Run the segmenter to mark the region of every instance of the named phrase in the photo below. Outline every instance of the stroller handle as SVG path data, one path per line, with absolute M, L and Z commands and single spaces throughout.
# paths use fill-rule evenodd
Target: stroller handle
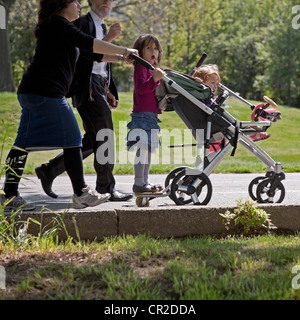
M 132 54 L 129 55 L 129 59 L 130 58 L 136 61 L 142 65 L 146 68 L 153 71 L 155 68 L 148 62 L 142 58 L 132 53 Z
M 198 68 L 201 66 L 207 57 L 208 56 L 207 53 L 203 52 L 195 67 L 190 74 L 190 76 L 193 76 L 194 73 L 197 69 Z
M 202 55 L 198 61 L 196 65 L 196 68 L 198 68 L 202 65 L 204 61 L 207 57 L 208 56 L 207 53 L 203 52 Z

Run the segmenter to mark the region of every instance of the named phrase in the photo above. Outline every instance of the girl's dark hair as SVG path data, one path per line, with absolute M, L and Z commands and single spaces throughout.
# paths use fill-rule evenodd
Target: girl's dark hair
M 144 34 L 146 35 L 139 36 L 137 40 L 135 42 L 133 46 L 134 49 L 138 50 L 139 56 L 142 57 L 143 52 L 143 48 L 152 42 L 154 42 L 159 52 L 158 59 L 158 64 L 160 63 L 162 56 L 162 48 L 159 41 L 154 35 L 150 34 Z M 136 63 L 135 61 L 134 66 Z
M 76 0 L 39 0 L 39 1 L 38 22 L 34 30 L 34 34 L 37 39 L 38 35 L 42 26 L 46 25 L 51 19 L 54 15 L 59 15 L 63 9 L 67 7 L 70 3 L 74 2 Z

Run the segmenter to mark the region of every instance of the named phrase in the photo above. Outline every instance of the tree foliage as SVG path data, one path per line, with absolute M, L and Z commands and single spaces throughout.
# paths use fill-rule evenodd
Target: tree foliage
M 115 0 L 113 14 L 107 19 L 108 25 L 113 22 L 120 21 L 123 28 L 122 34 L 114 43 L 131 47 L 138 36 L 145 33 L 153 33 L 161 40 L 164 51 L 162 66 L 189 74 L 204 51 L 208 54 L 207 63 L 215 63 L 219 65 L 222 81 L 226 85 L 233 90 L 237 91 L 246 98 L 261 99 L 262 95 L 267 94 L 278 102 L 300 107 L 300 93 L 298 89 L 300 82 L 300 55 L 299 51 L 300 39 L 300 30 L 293 29 L 292 20 L 295 15 L 292 10 L 297 4 L 297 0 L 248 0 L 244 1 L 234 0 L 168 0 L 164 1 L 152 0 L 137 1 L 133 0 Z M 17 0 L 11 10 L 10 23 L 11 56 L 14 69 L 14 77 L 17 84 L 22 74 L 32 57 L 34 50 L 34 41 L 32 33 L 36 18 L 37 0 L 23 1 Z M 114 75 L 119 84 L 128 90 L 128 80 L 132 73 L 132 66 L 114 64 Z M 83 0 L 81 12 L 86 13 L 88 9 L 87 1 Z
M 9 27 L 8 23 L 10 11 L 13 4 L 14 4 L 15 0 L 0 0 L 1 12 L 1 16 L 0 18 L 6 21 L 1 21 L 1 25 L 4 24 L 5 28 L 0 30 L 0 91 L 14 91 L 15 89 L 11 65 L 10 53 L 9 36 Z M 4 18 L 2 15 L 4 12 Z
M 16 0 L 12 11 L 10 15 L 10 37 L 11 51 L 12 67 L 14 72 L 14 76 L 15 82 L 18 85 L 20 81 L 23 74 L 33 58 L 35 46 L 35 38 L 33 32 L 37 20 L 38 0 L 24 1 L 20 0 Z

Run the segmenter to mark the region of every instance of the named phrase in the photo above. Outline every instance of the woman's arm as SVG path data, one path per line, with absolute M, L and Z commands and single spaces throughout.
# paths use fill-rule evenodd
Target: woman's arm
M 127 48 L 115 45 L 103 40 L 99 40 L 91 36 L 86 34 L 79 29 L 73 24 L 63 17 L 57 16 L 54 21 L 57 27 L 60 32 L 59 36 L 63 37 L 67 41 L 74 46 L 79 48 L 79 49 L 100 54 L 106 54 L 113 55 L 117 54 L 124 55 L 126 58 L 132 53 L 139 55 L 137 50 Z
M 99 40 L 95 38 L 93 44 L 93 52 L 98 53 L 106 54 L 111 55 L 123 55 L 127 58 L 131 53 L 137 54 L 138 52 L 137 50 L 123 47 L 115 45 L 105 41 L 101 40 Z
M 112 55 L 110 54 L 104 54 L 102 59 L 101 62 L 122 62 L 126 61 L 126 60 L 123 55 L 119 54 Z

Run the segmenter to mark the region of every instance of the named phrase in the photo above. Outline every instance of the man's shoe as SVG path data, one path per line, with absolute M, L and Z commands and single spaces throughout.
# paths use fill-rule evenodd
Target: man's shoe
M 59 196 L 54 192 L 52 190 L 52 184 L 54 179 L 49 178 L 49 176 L 47 173 L 47 168 L 45 164 L 43 164 L 39 167 L 35 168 L 35 171 L 37 176 L 41 181 L 42 187 L 45 193 L 49 196 L 53 198 L 57 198 Z
M 27 203 L 22 197 L 18 195 L 13 197 L 7 198 L 2 194 L 0 194 L 0 202 L 4 207 L 4 211 L 15 211 L 19 210 L 24 211 L 31 211 L 35 210 L 36 206 L 32 203 Z
M 81 196 L 79 196 L 75 194 L 73 196 L 73 201 L 72 208 L 77 209 L 82 209 L 88 207 L 94 207 L 99 205 L 105 202 L 109 199 L 111 195 L 109 193 L 101 194 L 87 186 L 81 190 L 83 192 Z
M 114 190 L 111 192 L 111 196 L 109 200 L 110 201 L 125 201 L 130 200 L 133 196 L 132 194 L 128 193 L 123 193 L 116 190 Z

